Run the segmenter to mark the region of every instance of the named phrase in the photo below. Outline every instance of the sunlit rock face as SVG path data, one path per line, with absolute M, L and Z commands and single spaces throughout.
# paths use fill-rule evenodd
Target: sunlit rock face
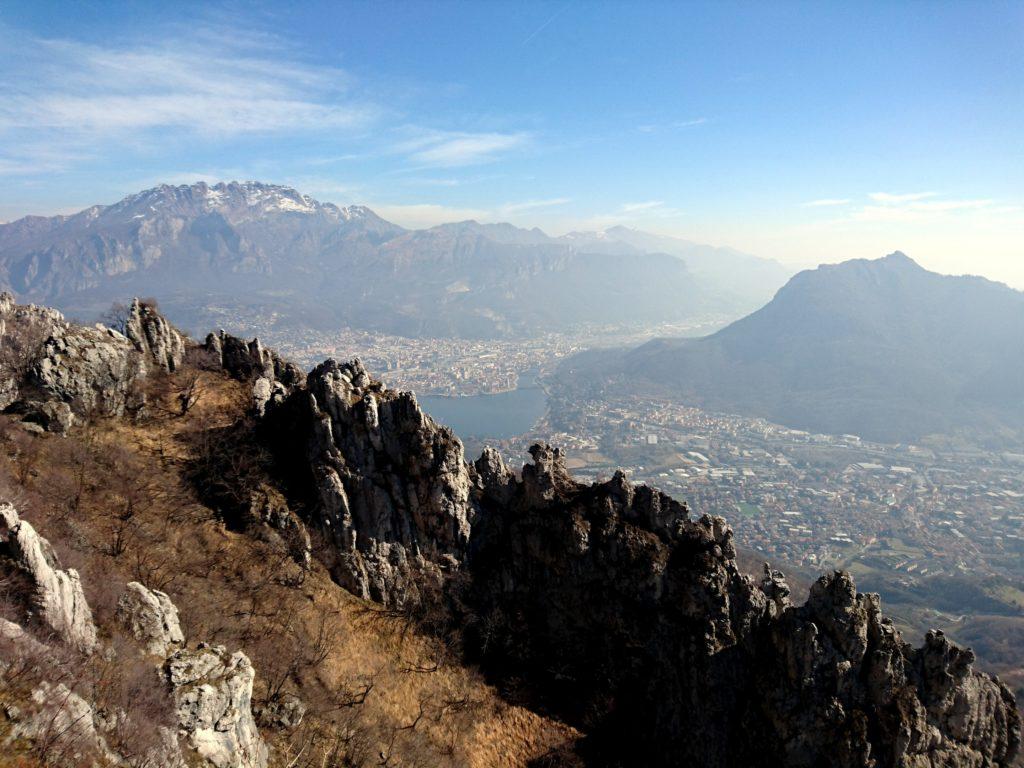
M 118 601 L 117 608 L 117 618 L 136 640 L 143 644 L 149 654 L 165 658 L 184 644 L 184 636 L 180 626 L 177 609 L 167 594 L 157 590 L 151 590 L 137 582 L 129 582 Z
M 185 340 L 154 308 L 135 299 L 128 311 L 124 325 L 125 334 L 100 324 L 90 327 L 69 322 L 56 310 L 30 305 L 17 305 L 9 293 L 0 297 L 0 408 L 22 414 L 27 421 L 39 424 L 48 431 L 65 433 L 77 418 L 134 414 L 145 408 L 145 398 L 138 385 L 146 376 L 158 371 L 171 372 L 180 365 L 185 353 Z
M 73 569 L 63 570 L 49 542 L 38 534 L 29 522 L 21 520 L 13 505 L 0 503 L 0 574 L 5 571 L 22 577 L 26 593 L 20 595 L 27 617 L 38 626 L 53 633 L 64 642 L 90 654 L 97 646 L 97 630 L 77 572 Z
M 319 501 L 318 522 L 334 544 L 330 566 L 337 580 L 356 594 L 390 604 L 400 604 L 415 596 L 421 579 L 439 583 L 444 572 L 457 568 L 468 542 L 473 508 L 470 499 L 470 475 L 461 444 L 449 429 L 436 424 L 421 411 L 413 395 L 387 390 L 371 379 L 359 361 L 341 364 L 330 359 L 308 374 L 306 397 L 310 430 L 306 447 Z
M 194 650 L 183 649 L 176 652 L 167 660 L 165 667 L 167 679 L 172 689 L 180 730 L 187 742 L 203 760 L 217 768 L 265 768 L 268 760 L 268 750 L 257 728 L 251 709 L 252 690 L 255 672 L 247 656 L 243 652 L 228 653 L 224 647 L 201 644 Z

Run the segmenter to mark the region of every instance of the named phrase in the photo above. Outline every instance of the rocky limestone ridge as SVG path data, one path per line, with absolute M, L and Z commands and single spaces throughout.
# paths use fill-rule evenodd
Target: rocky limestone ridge
M 444 573 L 458 568 L 465 555 L 473 512 L 470 469 L 464 459 L 462 444 L 448 428 L 437 425 L 421 411 L 412 393 L 389 391 L 370 377 L 358 359 L 344 364 L 330 359 L 308 373 L 305 389 L 293 392 L 288 407 L 279 410 L 280 421 L 303 425 L 289 440 L 296 454 L 305 457 L 316 509 L 315 521 L 333 546 L 321 553 L 336 580 L 355 594 L 387 604 L 401 604 L 414 598 L 423 586 L 440 584 Z
M 256 725 L 251 703 L 255 671 L 246 655 L 201 643 L 196 649 L 186 649 L 176 607 L 167 595 L 131 581 L 118 601 L 117 618 L 147 655 L 158 657 L 161 675 L 153 674 L 153 685 L 158 688 L 163 680 L 174 703 L 177 731 L 203 765 L 219 768 L 266 768 L 269 753 Z M 142 754 L 133 751 L 132 763 L 110 746 L 105 735 L 129 717 L 122 711 L 109 713 L 60 681 L 40 680 L 21 707 L 5 704 L 5 715 L 12 725 L 0 735 L 0 743 L 58 743 L 82 765 L 97 757 L 105 765 L 139 764 L 183 768 L 186 764 L 173 729 L 153 725 L 158 739 Z M 59 570 L 49 544 L 8 504 L 0 505 L 0 572 L 12 568 L 27 581 L 28 618 L 80 652 L 117 653 L 112 647 L 101 646 L 76 572 Z M 38 659 L 29 666 L 44 670 L 46 662 L 56 658 L 55 647 L 42 642 L 18 624 L 0 616 L 0 689 L 4 687 L 6 670 L 15 657 Z M 304 704 L 291 695 L 270 704 L 262 714 L 269 727 L 295 727 L 303 719 Z
M 304 381 L 305 376 L 297 366 L 284 360 L 274 351 L 264 347 L 256 337 L 248 343 L 221 330 L 217 334 L 209 333 L 203 346 L 221 368 L 238 380 L 252 382 L 252 400 L 254 413 L 263 417 L 269 404 L 279 404 Z
M 652 488 L 632 485 L 620 472 L 607 482 L 584 485 L 573 481 L 558 450 L 538 445 L 519 475 L 507 468 L 493 450 L 467 465 L 459 439 L 421 412 L 412 393 L 396 393 L 373 381 L 360 363 L 327 361 L 303 378 L 256 341 L 247 343 L 221 333 L 205 345 L 224 370 L 252 384 L 258 436 L 279 456 L 281 488 L 300 496 L 307 520 L 326 534 L 317 553 L 340 583 L 358 595 L 393 605 L 413 604 L 448 589 L 469 652 L 505 689 L 562 714 L 590 734 L 584 750 L 593 764 L 743 766 L 905 766 L 909 768 L 1008 766 L 1020 748 L 1020 717 L 1012 696 L 999 682 L 972 669 L 973 655 L 933 633 L 918 650 L 909 646 L 880 611 L 877 596 L 860 594 L 847 574 L 822 576 L 804 606 L 792 606 L 783 576 L 769 567 L 757 582 L 738 571 L 731 531 L 722 518 L 691 519 L 686 507 Z M 176 651 L 165 665 L 183 736 L 212 764 L 263 768 L 267 758 L 250 710 L 252 668 L 245 656 L 202 645 Z M 0 301 L 4 345 L 11 339 L 12 302 Z M 58 370 L 79 370 L 78 357 L 57 357 Z M 21 379 L 14 376 L 15 399 L 26 400 Z M 272 499 L 270 519 L 289 506 Z M 34 319 L 51 317 L 30 307 Z M 132 347 L 143 369 L 145 355 Z
M 136 640 L 143 644 L 149 654 L 165 658 L 184 645 L 184 636 L 180 626 L 177 609 L 167 594 L 156 590 L 151 590 L 137 582 L 129 582 L 117 605 L 117 618 Z
M 524 677 L 541 698 L 592 729 L 592 750 L 650 765 L 753 766 L 1009 766 L 1019 748 L 1021 723 L 1012 693 L 995 679 L 971 669 L 973 654 L 955 647 L 939 634 L 929 635 L 923 648 L 911 648 L 880 610 L 878 596 L 859 594 L 850 575 L 838 572 L 820 578 L 804 606 L 791 607 L 783 575 L 767 567 L 758 583 L 738 570 L 731 528 L 718 516 L 691 520 L 686 507 L 650 487 L 631 485 L 621 473 L 604 483 L 585 485 L 572 481 L 557 450 L 536 445 L 519 481 L 487 456 L 478 461 L 480 507 L 473 530 L 467 568 L 472 576 L 470 645 L 486 668 L 501 676 Z M 619 738 L 623 732 L 633 736 L 625 746 Z
M 92 652 L 97 644 L 97 631 L 77 573 L 74 569 L 62 570 L 58 559 L 48 541 L 37 533 L 30 523 L 21 519 L 12 505 L 3 502 L 0 506 L 0 572 L 7 571 L 21 577 L 26 585 L 25 606 L 26 616 L 35 623 L 52 631 L 63 641 L 85 652 Z
M 266 768 L 268 757 L 268 750 L 259 733 L 251 709 L 252 689 L 255 673 L 249 659 L 241 651 L 230 654 L 221 646 L 212 646 L 202 643 L 194 650 L 179 650 L 168 659 L 165 667 L 167 679 L 172 688 L 181 731 L 189 743 L 203 759 L 217 768 Z
M 634 486 L 619 472 L 609 481 L 585 486 L 571 479 L 559 450 L 538 444 L 518 477 L 490 450 L 469 466 L 456 436 L 421 412 L 412 394 L 394 392 L 371 380 L 361 363 L 327 361 L 309 373 L 305 383 L 267 411 L 265 435 L 291 457 L 305 454 L 313 522 L 328 534 L 329 546 L 319 553 L 341 585 L 364 597 L 395 606 L 424 599 L 423 584 L 440 583 L 458 590 L 467 649 L 492 676 L 507 681 L 519 680 L 527 697 L 566 716 L 589 732 L 594 764 L 737 766 L 900 766 L 953 768 L 1010 765 L 1020 746 L 1020 718 L 1012 695 L 1000 682 L 971 669 L 973 655 L 932 634 L 922 649 L 910 648 L 880 611 L 877 596 L 859 594 L 848 574 L 823 576 L 805 606 L 792 606 L 783 574 L 768 568 L 758 582 L 738 570 L 732 531 L 721 517 L 691 519 L 685 506 L 648 486 Z
M 174 371 L 182 362 L 185 352 L 185 342 L 181 335 L 154 307 L 135 298 L 130 306 L 125 324 L 125 335 L 133 344 L 138 351 L 160 368 L 169 372 Z
M 0 408 L 24 414 L 25 419 L 51 431 L 65 432 L 77 417 L 118 416 L 140 408 L 144 401 L 136 385 L 151 369 L 174 370 L 181 362 L 185 349 L 185 339 L 154 309 L 136 300 L 132 304 L 125 322 L 126 335 L 100 324 L 90 327 L 67 322 L 57 310 L 30 305 L 17 305 L 9 293 L 0 296 Z

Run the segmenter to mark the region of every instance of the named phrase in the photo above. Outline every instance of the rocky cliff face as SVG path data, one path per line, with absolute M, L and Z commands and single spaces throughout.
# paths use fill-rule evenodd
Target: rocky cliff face
M 329 360 L 308 374 L 306 391 L 300 395 L 306 399 L 310 428 L 307 448 L 319 502 L 318 522 L 333 541 L 332 571 L 339 583 L 359 595 L 389 604 L 414 599 L 419 577 L 438 581 L 444 571 L 457 568 L 468 543 L 472 510 L 469 497 L 470 479 L 461 444 L 448 429 L 437 425 L 420 410 L 412 393 L 388 391 L 371 379 L 359 361 L 342 364 Z
M 0 297 L 0 407 L 25 414 L 26 421 L 34 422 L 51 431 L 66 431 L 76 417 L 118 416 L 141 408 L 145 402 L 136 384 L 152 370 L 172 371 L 181 362 L 185 347 L 184 339 L 159 313 L 135 299 L 125 322 L 126 335 L 102 325 L 87 327 L 68 322 L 55 310 L 28 305 L 16 305 L 9 293 Z
M 972 669 L 973 655 L 932 634 L 921 649 L 911 648 L 881 613 L 877 596 L 859 594 L 847 573 L 823 576 L 804 606 L 791 606 L 783 574 L 768 568 L 759 582 L 739 572 L 731 530 L 722 518 L 691 518 L 685 506 L 647 486 L 634 486 L 620 473 L 608 482 L 587 486 L 573 481 L 557 448 L 534 446 L 533 459 L 517 476 L 490 450 L 472 465 L 464 463 L 460 441 L 421 412 L 410 394 L 392 392 L 373 382 L 360 364 L 329 361 L 315 369 L 284 403 L 291 454 L 297 438 L 304 447 L 313 490 L 312 521 L 328 534 L 329 545 L 320 552 L 340 583 L 362 597 L 398 605 L 423 599 L 423 583 L 457 584 L 466 649 L 497 679 L 519 682 L 521 696 L 561 713 L 590 733 L 588 755 L 595 764 L 737 766 L 1009 766 L 1020 747 L 1020 718 L 1011 693 L 997 681 Z
M 184 340 L 178 331 L 161 315 L 152 307 L 135 298 L 131 305 L 125 325 L 125 335 L 142 355 L 164 371 L 173 371 L 181 364 L 185 351 Z
M 930 635 L 921 649 L 910 648 L 881 612 L 877 595 L 860 595 L 848 573 L 822 576 L 804 606 L 790 606 L 783 576 L 768 569 L 757 584 L 737 569 L 731 531 L 721 518 L 690 519 L 685 507 L 646 486 L 632 486 L 620 474 L 606 483 L 587 486 L 572 482 L 554 449 L 535 445 L 533 465 L 524 466 L 521 481 L 506 478 L 496 496 L 484 485 L 470 552 L 474 621 L 470 646 L 497 675 L 526 677 L 529 692 L 590 728 L 592 753 L 613 764 L 732 766 L 973 766 L 1010 764 L 1020 744 L 1020 719 L 1011 693 L 997 681 L 971 669 L 972 653 L 955 648 L 942 635 Z M 627 746 L 619 736 L 632 734 Z
M 257 337 L 248 342 L 221 331 L 207 335 L 203 348 L 222 369 L 238 380 L 252 382 L 252 400 L 254 412 L 261 417 L 265 414 L 268 404 L 281 404 L 286 396 L 305 380 L 304 374 L 294 365 L 284 360 L 274 351 L 263 346 Z
M 24 626 L 0 616 L 0 689 L 5 727 L 0 730 L 0 747 L 12 743 L 38 745 L 63 756 L 54 765 L 131 765 L 179 768 L 193 764 L 222 768 L 266 768 L 269 753 L 256 725 L 251 705 L 255 671 L 245 654 L 203 644 L 187 649 L 175 606 L 167 595 L 130 581 L 117 604 L 117 619 L 153 662 L 152 687 L 172 699 L 177 731 L 154 722 L 135 725 L 146 736 L 146 744 L 127 743 L 124 753 L 113 747 L 112 733 L 123 737 L 129 715 L 123 711 L 108 711 L 90 698 L 89 675 L 67 672 L 83 665 L 84 653 L 115 660 L 126 651 L 99 637 L 77 572 L 61 570 L 50 545 L 9 503 L 0 505 L 0 578 L 21 577 L 23 589 L 14 591 L 21 598 Z M 11 693 L 29 682 L 27 700 L 14 704 L 8 699 Z M 192 752 L 192 760 L 186 764 L 178 739 L 179 735 Z M 292 710 L 301 709 L 301 702 L 292 701 Z M 34 627 L 39 637 L 24 628 Z
M 252 689 L 255 673 L 249 660 L 243 652 L 228 653 L 224 647 L 201 644 L 196 650 L 179 650 L 167 660 L 166 674 L 173 693 L 181 730 L 194 750 L 206 761 L 217 768 L 266 768 L 268 756 L 267 748 L 259 734 L 251 710 Z
M 782 574 L 767 567 L 758 581 L 738 570 L 732 532 L 721 517 L 692 518 L 687 507 L 649 487 L 632 485 L 620 472 L 607 482 L 585 485 L 573 481 L 557 448 L 537 445 L 522 472 L 512 472 L 492 450 L 468 465 L 458 438 L 423 414 L 411 393 L 392 392 L 373 380 L 359 362 L 325 362 L 305 376 L 262 346 L 222 334 L 207 338 L 206 349 L 222 369 L 252 386 L 252 413 L 239 437 L 262 440 L 277 455 L 278 486 L 254 489 L 247 514 L 281 536 L 302 564 L 310 554 L 307 524 L 322 533 L 316 552 L 340 584 L 362 597 L 400 608 L 440 599 L 464 641 L 466 652 L 509 692 L 566 718 L 588 733 L 583 756 L 594 765 L 806 766 L 946 768 L 1009 766 L 1019 750 L 1021 722 L 1013 697 L 997 680 L 972 669 L 973 655 L 932 633 L 921 648 L 910 647 L 881 612 L 877 596 L 860 594 L 847 573 L 823 575 L 803 606 L 793 606 Z M 58 314 L 0 298 L 0 383 L 8 408 L 62 405 L 78 417 L 124 411 L 137 378 L 180 363 L 173 331 L 138 305 L 129 335 L 68 325 Z M 171 602 L 139 585 L 129 586 L 120 606 L 120 620 L 137 642 L 162 661 L 181 736 L 206 763 L 223 768 L 263 768 L 268 758 L 249 706 L 254 672 L 245 655 L 216 647 L 185 648 Z M 0 555 L 26 582 L 26 616 L 85 650 L 99 642 L 78 583 L 11 507 L 1 507 Z
M 25 617 L 45 630 L 54 633 L 60 640 L 90 654 L 97 645 L 97 631 L 77 573 L 74 569 L 62 570 L 56 555 L 48 541 L 37 533 L 30 523 L 21 519 L 14 507 L 9 504 L 0 504 L 0 574 L 20 576 L 25 584 L 21 595 Z
M 184 644 L 184 636 L 181 629 L 177 610 L 168 595 L 163 592 L 149 589 L 137 582 L 129 582 L 117 605 L 117 618 L 136 640 L 143 644 L 147 652 L 152 655 L 165 658 Z

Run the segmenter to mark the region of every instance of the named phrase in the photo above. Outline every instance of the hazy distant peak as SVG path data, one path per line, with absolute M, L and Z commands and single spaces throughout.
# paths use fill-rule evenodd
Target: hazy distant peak
M 433 230 L 457 235 L 470 234 L 481 236 L 496 242 L 507 244 L 526 245 L 532 245 L 551 242 L 552 238 L 538 228 L 527 229 L 518 227 L 508 222 L 482 223 L 476 220 L 471 219 L 458 222 L 445 223 L 435 226 Z
M 805 270 L 802 274 L 813 277 L 826 277 L 836 274 L 846 274 L 853 275 L 859 273 L 880 276 L 893 275 L 934 274 L 923 268 L 918 263 L 901 251 L 895 251 L 885 256 L 873 259 L 865 258 L 860 258 L 832 264 L 822 264 L 816 269 Z
M 890 265 L 912 267 L 919 269 L 923 269 L 918 263 L 901 251 L 895 251 L 877 260 L 883 263 Z

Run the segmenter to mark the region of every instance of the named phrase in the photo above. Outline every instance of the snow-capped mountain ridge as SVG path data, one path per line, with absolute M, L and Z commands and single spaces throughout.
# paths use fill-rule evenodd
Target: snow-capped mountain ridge
M 753 302 L 738 300 L 713 282 L 697 280 L 684 257 L 649 252 L 620 243 L 564 239 L 505 223 L 454 222 L 422 230 L 408 230 L 384 220 L 364 205 L 340 206 L 319 201 L 288 186 L 253 181 L 155 186 L 108 205 L 93 206 L 71 216 L 25 218 L 0 227 L 0 285 L 26 300 L 53 304 L 80 317 L 94 318 L 113 301 L 132 296 L 156 296 L 175 320 L 193 329 L 221 323 L 225 307 L 259 316 L 276 315 L 295 328 L 314 322 L 326 328 L 348 325 L 413 336 L 459 336 L 490 338 L 591 325 L 633 327 L 709 316 L 736 316 Z
M 230 213 L 234 216 L 255 216 L 280 213 L 320 214 L 341 221 L 350 221 L 365 218 L 373 213 L 364 206 L 340 207 L 332 203 L 323 203 L 288 186 L 251 181 L 233 182 L 210 184 L 203 182 L 173 186 L 165 184 L 131 195 L 110 206 L 95 206 L 91 208 L 116 213 L 139 210 L 156 212 L 161 208 L 180 206 L 192 206 L 208 212 Z

